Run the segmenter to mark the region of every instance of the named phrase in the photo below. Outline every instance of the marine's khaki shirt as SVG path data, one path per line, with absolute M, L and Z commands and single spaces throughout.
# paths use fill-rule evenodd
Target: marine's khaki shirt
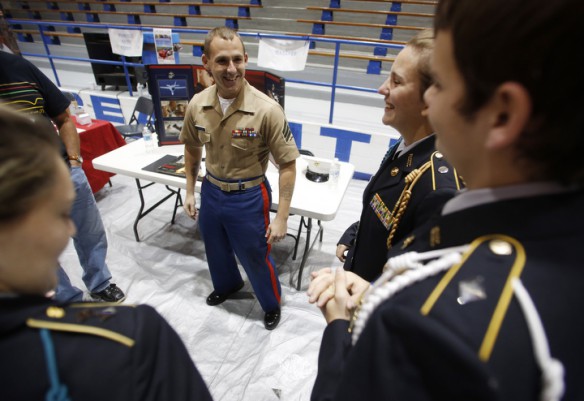
M 240 93 L 223 116 L 215 84 L 194 96 L 188 105 L 182 130 L 179 139 L 188 146 L 206 147 L 205 169 L 215 177 L 226 180 L 239 179 L 246 179 L 263 175 L 266 171 L 270 152 L 279 165 L 295 160 L 300 155 L 281 106 L 245 81 Z

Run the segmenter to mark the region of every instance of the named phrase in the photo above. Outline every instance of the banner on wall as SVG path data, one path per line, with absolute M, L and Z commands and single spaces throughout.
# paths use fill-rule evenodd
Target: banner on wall
M 172 34 L 172 29 L 153 28 L 154 41 L 156 53 L 158 64 L 176 64 L 175 58 Z
M 112 52 L 116 54 L 128 57 L 142 57 L 143 35 L 142 31 L 138 30 L 119 29 L 109 28 L 108 31 Z
M 267 39 L 261 38 L 259 42 L 258 66 L 283 71 L 300 71 L 305 69 L 306 62 L 309 48 L 309 41 L 293 40 Z

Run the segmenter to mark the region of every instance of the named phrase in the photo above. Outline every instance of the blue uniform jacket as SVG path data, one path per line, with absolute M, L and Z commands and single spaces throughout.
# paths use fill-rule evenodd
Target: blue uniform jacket
M 494 311 L 502 300 L 509 277 L 518 276 L 530 295 L 540 316 L 549 343 L 551 356 L 559 360 L 565 368 L 565 394 L 562 401 L 584 400 L 584 348 L 581 343 L 584 336 L 584 257 L 582 251 L 584 240 L 584 190 L 573 192 L 502 201 L 473 207 L 443 216 L 439 215 L 415 232 L 406 250 L 424 251 L 473 243 L 475 247 L 458 270 L 450 269 L 449 274 L 441 273 L 407 287 L 382 303 L 373 312 L 355 346 L 351 346 L 347 321 L 337 320 L 328 325 L 323 337 L 319 358 L 319 371 L 311 400 L 515 400 L 537 400 L 542 386 L 541 371 L 535 361 L 533 343 L 527 327 L 526 320 L 515 295 L 511 296 L 507 307 L 503 307 L 500 324 L 493 324 Z M 481 283 L 485 297 L 461 304 L 461 285 L 475 281 Z M 503 241 L 511 245 L 511 252 L 500 252 L 493 241 Z M 430 294 L 441 288 L 430 309 L 422 313 L 422 306 L 428 304 Z M 493 340 L 492 350 L 485 355 L 480 354 L 484 343 Z
M 370 281 L 374 280 L 380 273 L 385 262 L 388 249 L 388 238 L 392 228 L 389 224 L 395 224 L 396 228 L 389 245 L 397 243 L 417 227 L 421 225 L 437 210 L 454 195 L 461 185 L 455 171 L 435 149 L 435 137 L 432 135 L 393 161 L 390 156 L 381 166 L 379 170 L 372 178 L 363 193 L 363 206 L 360 220 L 349 227 L 338 242 L 350 246 L 344 268 L 350 270 Z M 430 168 L 425 171 L 411 189 L 411 196 L 403 214 L 395 221 L 393 213 L 406 185 L 406 175 L 419 168 L 430 161 Z
M 65 305 L 40 297 L 0 298 L 0 375 L 1 379 L 0 400 L 43 400 L 51 387 L 50 373 L 56 373 L 61 384 L 66 385 L 70 400 L 106 400 L 110 401 L 151 400 L 167 401 L 172 400 L 212 400 L 208 390 L 178 335 L 154 309 L 148 306 L 122 306 L 115 304 L 94 304 L 84 303 Z M 40 332 L 44 328 L 49 332 L 56 362 L 55 369 L 50 369 Z

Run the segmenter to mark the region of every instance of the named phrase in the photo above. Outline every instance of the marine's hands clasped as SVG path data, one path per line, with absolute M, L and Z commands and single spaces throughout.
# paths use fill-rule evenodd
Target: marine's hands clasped
M 307 293 L 310 303 L 315 303 L 322 311 L 327 323 L 337 319 L 350 320 L 352 314 L 365 292 L 369 289 L 370 283 L 352 272 L 346 272 L 341 266 L 335 270 L 329 268 L 325 268 L 311 273 L 311 281 Z

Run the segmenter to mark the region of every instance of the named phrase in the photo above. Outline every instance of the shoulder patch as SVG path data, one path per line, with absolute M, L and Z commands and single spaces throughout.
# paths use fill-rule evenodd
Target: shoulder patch
M 294 137 L 288 123 L 286 123 L 283 128 L 282 133 L 282 135 L 287 143 L 288 142 Z

